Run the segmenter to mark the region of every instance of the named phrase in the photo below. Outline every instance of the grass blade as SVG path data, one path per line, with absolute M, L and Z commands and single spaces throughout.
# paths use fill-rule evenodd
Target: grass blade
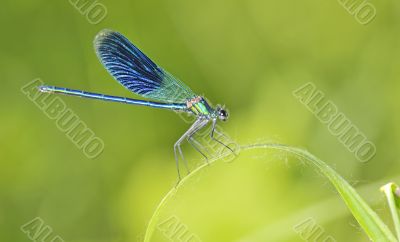
M 331 182 L 338 192 L 355 218 L 372 241 L 397 241 L 392 233 L 379 217 L 358 194 L 352 186 L 330 167 L 322 161 L 304 149 L 278 144 L 257 144 L 255 145 L 241 146 L 241 152 L 254 149 L 279 150 L 295 156 L 306 162 L 315 168 Z M 186 185 L 186 182 L 196 176 L 207 164 L 200 166 L 182 180 L 177 186 L 170 190 L 157 207 L 151 218 L 146 232 L 144 242 L 150 242 L 159 220 L 159 216 L 162 210 L 166 205 L 182 187 Z M 210 161 L 210 163 L 216 162 L 217 160 Z
M 384 193 L 387 198 L 387 199 L 394 224 L 397 235 L 398 240 L 400 241 L 400 220 L 399 216 L 400 210 L 400 188 L 394 183 L 389 183 L 384 186 L 381 187 L 381 191 L 384 192 Z

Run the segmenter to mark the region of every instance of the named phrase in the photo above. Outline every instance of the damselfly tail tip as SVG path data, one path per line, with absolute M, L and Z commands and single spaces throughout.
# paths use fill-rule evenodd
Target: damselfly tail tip
M 38 90 L 41 92 L 46 93 L 50 93 L 51 91 L 51 90 L 48 86 L 40 85 L 42 86 L 38 86 Z

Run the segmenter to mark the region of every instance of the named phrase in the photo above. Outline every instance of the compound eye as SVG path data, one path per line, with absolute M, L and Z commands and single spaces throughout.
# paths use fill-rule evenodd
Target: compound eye
M 220 115 L 220 119 L 224 121 L 227 119 L 228 115 L 227 111 L 223 110 L 220 110 L 219 115 Z

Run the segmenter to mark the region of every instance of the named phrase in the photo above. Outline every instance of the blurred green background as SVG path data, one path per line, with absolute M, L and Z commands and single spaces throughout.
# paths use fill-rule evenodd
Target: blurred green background
M 221 125 L 224 131 L 241 144 L 264 142 L 278 142 L 306 148 L 333 167 L 360 191 L 362 195 L 387 222 L 391 224 L 383 197 L 379 190 L 380 185 L 393 180 L 399 182 L 400 102 L 400 1 L 372 2 L 378 13 L 368 25 L 361 25 L 336 1 L 226 1 L 174 1 L 170 0 L 122 1 L 100 0 L 107 10 L 107 17 L 95 26 L 67 0 L 5 1 L 1 3 L 0 76 L 2 82 L 0 130 L 0 241 L 31 241 L 19 228 L 38 216 L 65 241 L 81 242 L 110 241 L 142 241 L 148 222 L 160 200 L 175 184 L 177 176 L 173 156 L 173 144 L 189 126 L 174 112 L 62 96 L 63 101 L 105 142 L 105 149 L 97 159 L 89 160 L 42 111 L 21 92 L 21 87 L 37 77 L 47 84 L 137 98 L 118 84 L 99 63 L 93 49 L 92 42 L 97 32 L 104 28 L 114 29 L 124 34 L 156 62 L 190 86 L 195 92 L 205 95 L 214 104 L 225 104 L 230 112 L 230 121 Z M 310 218 L 323 229 L 323 233 L 318 242 L 331 235 L 336 241 L 369 241 L 366 236 L 349 213 L 331 185 L 311 168 L 281 154 L 244 152 L 231 163 L 218 162 L 203 171 L 200 176 L 181 191 L 166 209 L 171 214 L 203 241 L 304 241 L 293 227 Z M 377 147 L 376 157 L 366 163 L 359 162 L 306 107 L 293 97 L 291 92 L 307 82 L 313 82 Z M 193 167 L 201 163 L 200 156 L 186 144 L 183 151 Z M 153 241 L 173 241 L 160 230 L 153 236 Z

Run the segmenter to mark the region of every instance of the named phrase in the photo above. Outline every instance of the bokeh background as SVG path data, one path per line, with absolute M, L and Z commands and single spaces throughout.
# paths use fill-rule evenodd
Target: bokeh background
M 181 79 L 196 92 L 204 95 L 214 103 L 226 104 L 230 112 L 230 120 L 222 125 L 224 131 L 241 144 L 277 142 L 305 148 L 333 167 L 355 187 L 390 226 L 391 221 L 379 187 L 389 181 L 399 181 L 400 101 L 399 97 L 400 85 L 400 3 L 396 1 L 370 1 L 378 11 L 374 20 L 363 26 L 337 1 L 266 1 L 252 0 L 244 1 L 100 0 L 108 10 L 105 20 L 94 26 L 67 0 L 6 1 L 1 2 L 0 13 L 1 36 L 0 41 L 1 116 L 0 124 L 0 241 L 31 241 L 19 228 L 38 216 L 65 241 L 81 242 L 110 241 L 142 241 L 148 221 L 164 195 L 175 185 L 177 176 L 173 156 L 173 144 L 189 126 L 175 112 L 62 96 L 63 101 L 106 143 L 103 153 L 95 159 L 88 159 L 20 89 L 33 79 L 39 78 L 48 84 L 137 98 L 114 81 L 98 61 L 93 49 L 92 42 L 96 33 L 105 28 L 117 30 L 125 35 L 161 66 Z M 324 231 L 318 242 L 331 235 L 336 241 L 369 241 L 329 183 L 312 169 L 283 154 L 242 152 L 234 162 L 215 162 L 180 191 L 166 208 L 163 219 L 174 216 L 203 241 L 303 241 L 303 237 L 294 230 L 295 225 L 311 218 Z M 292 95 L 292 91 L 308 82 L 313 82 L 377 147 L 376 156 L 367 163 L 360 163 L 315 116 Z M 202 164 L 201 157 L 185 144 L 184 151 L 192 166 Z M 152 241 L 172 241 L 158 229 Z

